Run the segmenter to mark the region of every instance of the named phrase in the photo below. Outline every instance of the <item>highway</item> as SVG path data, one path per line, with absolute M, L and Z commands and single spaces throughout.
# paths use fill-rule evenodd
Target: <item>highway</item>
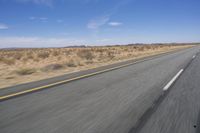
M 200 56 L 198 55 L 196 59 L 195 55 L 193 58 L 195 58 L 188 67 L 183 74 L 176 82 L 171 89 L 157 109 L 149 118 L 140 130 L 141 130 L 140 133 L 194 133 L 200 133 L 200 100 Z
M 158 56 L 116 69 L 97 74 L 62 84 L 50 87 L 46 89 L 14 97 L 0 101 L 0 133 L 88 133 L 195 133 L 199 132 L 200 108 L 200 53 L 200 46 L 194 47 Z M 22 91 L 28 88 L 32 88 L 37 83 L 32 83 L 0 90 L 0 97 Z

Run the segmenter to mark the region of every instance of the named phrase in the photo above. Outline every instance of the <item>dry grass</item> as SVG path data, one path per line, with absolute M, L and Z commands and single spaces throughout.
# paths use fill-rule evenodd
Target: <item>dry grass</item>
M 7 58 L 1 57 L 0 59 L 0 63 L 1 62 L 7 65 L 14 65 L 15 63 L 15 59 L 11 58 Z
M 40 69 L 45 72 L 57 70 L 64 68 L 65 67 L 61 64 L 51 64 L 46 66 L 42 68 Z
M 79 52 L 77 54 L 77 56 L 83 59 L 89 60 L 93 60 L 91 59 L 95 58 L 93 53 L 91 53 L 95 50 L 89 49 L 83 49 L 79 50 Z
M 70 59 L 71 60 L 67 61 L 66 65 L 69 67 L 76 67 L 77 65 L 77 64 L 74 60 Z
M 117 46 L 97 47 L 75 48 L 57 48 L 35 49 L 26 49 L 4 50 L 0 50 L 0 88 L 8 86 L 15 85 L 21 83 L 33 81 L 60 75 L 70 72 L 91 68 L 100 66 L 120 61 L 132 58 L 138 58 L 142 57 L 156 54 L 173 50 L 188 47 L 192 47 L 187 45 L 128 45 L 126 46 Z
M 15 74 L 22 75 L 28 75 L 32 74 L 36 72 L 36 69 L 28 68 L 24 68 L 14 71 L 17 73 Z

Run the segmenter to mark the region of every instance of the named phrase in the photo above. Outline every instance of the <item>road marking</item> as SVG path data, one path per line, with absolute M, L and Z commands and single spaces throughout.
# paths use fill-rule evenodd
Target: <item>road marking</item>
M 140 60 L 136 61 L 135 61 L 131 63 L 126 64 L 111 68 L 110 68 L 103 70 L 88 74 L 77 77 L 70 79 L 61 81 L 46 85 L 30 89 L 27 89 L 27 90 L 14 93 L 2 96 L 0 96 L 0 101 L 8 99 L 22 95 L 35 92 L 36 91 L 37 91 L 45 89 L 59 85 L 66 83 L 67 83 L 77 80 L 90 77 L 96 75 L 107 72 L 118 69 L 132 65 L 142 62 L 150 60 L 160 56 L 169 54 L 171 54 L 169 53 L 174 51 L 171 51 L 167 52 L 161 52 L 160 54 L 152 55 L 153 56 L 145 59 Z M 133 60 L 131 59 L 127 60 L 125 61 L 128 61 Z
M 73 81 L 89 77 L 103 73 L 118 69 L 132 65 L 142 62 L 153 59 L 157 56 L 158 56 L 160 55 L 155 55 L 155 56 L 141 60 L 135 61 L 134 62 L 122 65 L 111 68 L 110 68 L 103 70 L 88 74 L 77 77 L 70 79 L 61 81 L 46 85 L 30 89 L 27 89 L 27 90 L 14 93 L 3 96 L 0 96 L 0 101 L 3 100 L 12 98 L 18 96 L 30 93 L 41 90 L 56 86 L 61 84 L 68 83 L 72 81 Z
M 194 59 L 196 56 L 195 54 L 192 58 Z
M 185 69 L 181 69 L 168 83 L 163 89 L 165 91 L 167 91 L 169 88 L 176 80 L 181 74 L 184 70 Z

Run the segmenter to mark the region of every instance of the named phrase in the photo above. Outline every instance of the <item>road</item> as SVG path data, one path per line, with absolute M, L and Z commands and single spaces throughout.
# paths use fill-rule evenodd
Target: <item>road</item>
M 0 102 L 0 133 L 61 133 L 65 132 L 70 133 L 130 133 L 134 132 L 149 133 L 166 133 L 187 133 L 198 132 L 198 118 L 200 107 L 200 91 L 198 87 L 200 86 L 200 74 L 199 70 L 200 66 L 200 55 L 198 55 L 200 49 L 198 46 L 184 50 L 178 51 L 174 53 L 163 55 L 144 61 L 118 69 L 92 76 L 56 86 L 43 90 L 5 100 Z M 164 91 L 163 90 L 166 86 L 181 69 L 184 69 L 183 73 L 178 77 L 176 82 L 168 90 Z M 0 94 L 7 94 L 5 89 L 0 91 Z M 197 128 L 193 128 L 196 124 Z M 196 55 L 194 59 L 192 57 Z
M 200 133 L 200 122 L 200 81 L 200 55 L 198 55 L 191 63 L 188 67 L 183 74 L 170 89 L 169 93 L 166 96 L 155 112 L 153 113 L 142 127 L 140 133 L 194 133 Z

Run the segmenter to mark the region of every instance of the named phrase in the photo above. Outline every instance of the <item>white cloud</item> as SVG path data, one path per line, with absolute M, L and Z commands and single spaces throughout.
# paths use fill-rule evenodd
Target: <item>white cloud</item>
M 0 30 L 4 30 L 9 28 L 8 27 L 6 24 L 0 23 Z
M 106 23 L 110 20 L 111 16 L 112 16 L 117 13 L 120 8 L 121 7 L 129 3 L 130 2 L 132 1 L 130 0 L 123 0 L 119 1 L 117 3 L 113 4 L 114 6 L 108 10 L 104 12 L 107 12 L 105 13 L 107 14 L 102 17 L 90 20 L 88 24 L 87 25 L 88 28 L 91 29 L 97 29 L 102 26 L 106 24 L 108 24 Z M 112 22 L 108 25 L 114 26 L 118 26 L 122 24 L 123 23 L 116 22 Z M 95 1 L 97 2 L 100 0 L 84 0 L 87 2 Z
M 30 19 L 28 20 L 37 21 L 35 20 L 43 22 L 47 22 L 48 18 L 44 17 L 32 17 L 34 16 L 28 18 Z
M 123 24 L 119 22 L 118 22 L 109 22 L 108 25 L 113 26 L 119 26 Z
M 110 16 L 108 15 L 106 16 L 101 17 L 94 19 L 90 20 L 88 24 L 87 25 L 88 28 L 91 29 L 97 29 L 102 26 L 106 24 L 110 19 Z
M 10 47 L 62 47 L 72 45 L 81 45 L 85 43 L 85 40 L 70 38 L 50 38 L 34 37 L 0 37 L 0 46 L 1 48 Z

